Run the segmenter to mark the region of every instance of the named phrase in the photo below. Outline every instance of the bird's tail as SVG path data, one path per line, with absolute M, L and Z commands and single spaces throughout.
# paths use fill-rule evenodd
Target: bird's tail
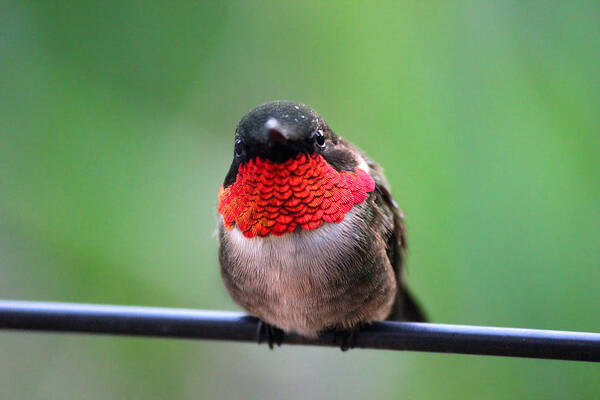
M 409 290 L 404 286 L 399 292 L 398 296 L 389 317 L 387 319 L 389 320 L 419 322 L 428 322 L 427 316 L 423 309 Z

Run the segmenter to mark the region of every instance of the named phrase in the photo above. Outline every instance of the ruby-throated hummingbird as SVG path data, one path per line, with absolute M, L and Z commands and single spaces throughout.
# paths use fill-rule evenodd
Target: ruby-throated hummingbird
M 271 347 L 283 331 L 312 337 L 328 329 L 351 333 L 364 324 L 387 319 L 396 320 L 426 321 L 425 315 L 407 289 L 403 265 L 406 249 L 406 236 L 403 215 L 391 195 L 389 186 L 380 167 L 357 147 L 336 135 L 321 117 L 311 107 L 287 101 L 277 101 L 258 106 L 243 117 L 237 126 L 233 161 L 218 194 L 220 260 L 222 277 L 231 296 L 244 309 L 261 320 Z

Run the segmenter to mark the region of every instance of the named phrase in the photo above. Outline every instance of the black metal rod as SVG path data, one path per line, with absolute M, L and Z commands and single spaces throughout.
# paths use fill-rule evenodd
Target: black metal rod
M 124 335 L 253 342 L 257 340 L 257 319 L 240 313 L 229 312 L 143 307 L 15 301 L 0 301 L 0 329 L 109 334 Z M 355 347 L 363 348 L 487 355 L 600 362 L 600 333 L 573 332 L 491 327 L 400 322 L 377 322 L 359 331 L 355 341 Z M 296 335 L 285 335 L 283 344 L 335 346 L 333 333 L 326 333 L 318 338 L 306 338 Z

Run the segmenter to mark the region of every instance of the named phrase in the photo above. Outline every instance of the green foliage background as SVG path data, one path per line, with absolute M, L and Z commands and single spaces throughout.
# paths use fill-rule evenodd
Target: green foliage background
M 234 126 L 247 109 L 272 99 L 293 99 L 313 105 L 340 134 L 361 146 L 385 167 L 398 201 L 408 214 L 410 283 L 436 322 L 590 331 L 600 331 L 600 77 L 600 6 L 598 2 L 326 2 L 17 2 L 3 1 L 0 7 L 0 298 L 166 306 L 235 310 L 220 281 L 216 256 L 216 194 L 232 155 Z M 0 333 L 0 386 L 3 399 L 113 398 L 458 398 L 596 398 L 600 390 L 600 366 L 594 364 L 487 357 L 366 351 L 284 347 L 272 352 L 259 346 L 189 341 L 13 333 Z

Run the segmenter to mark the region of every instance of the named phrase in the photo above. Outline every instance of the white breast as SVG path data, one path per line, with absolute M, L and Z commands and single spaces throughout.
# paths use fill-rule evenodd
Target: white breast
M 238 228 L 228 231 L 227 235 L 237 256 L 246 260 L 257 267 L 266 268 L 268 281 L 272 282 L 282 279 L 281 271 L 300 271 L 304 274 L 318 273 L 328 261 L 338 259 L 347 253 L 346 245 L 353 246 L 353 237 L 351 229 L 351 223 L 354 216 L 354 209 L 348 212 L 341 223 L 327 223 L 316 229 L 309 230 L 299 229 L 293 232 L 278 236 L 272 234 L 265 237 L 246 238 Z
M 360 275 L 353 267 L 358 244 L 354 221 L 358 217 L 355 206 L 340 223 L 327 223 L 314 230 L 299 230 L 279 236 L 245 238 L 237 228 L 223 232 L 223 240 L 227 241 L 229 263 L 225 274 L 231 283 L 228 287 L 233 298 L 252 314 L 271 324 L 288 331 L 310 336 L 329 326 L 354 326 L 356 323 L 385 318 L 390 309 L 395 289 L 395 283 L 389 263 L 377 262 L 377 268 L 371 268 L 373 276 L 380 282 L 382 276 L 388 276 L 389 287 L 379 288 L 385 300 L 376 299 L 365 301 L 371 291 L 359 291 L 356 298 L 349 300 L 347 296 L 356 289 L 356 284 L 353 279 Z M 341 310 L 348 301 L 355 302 L 356 313 L 345 315 Z

